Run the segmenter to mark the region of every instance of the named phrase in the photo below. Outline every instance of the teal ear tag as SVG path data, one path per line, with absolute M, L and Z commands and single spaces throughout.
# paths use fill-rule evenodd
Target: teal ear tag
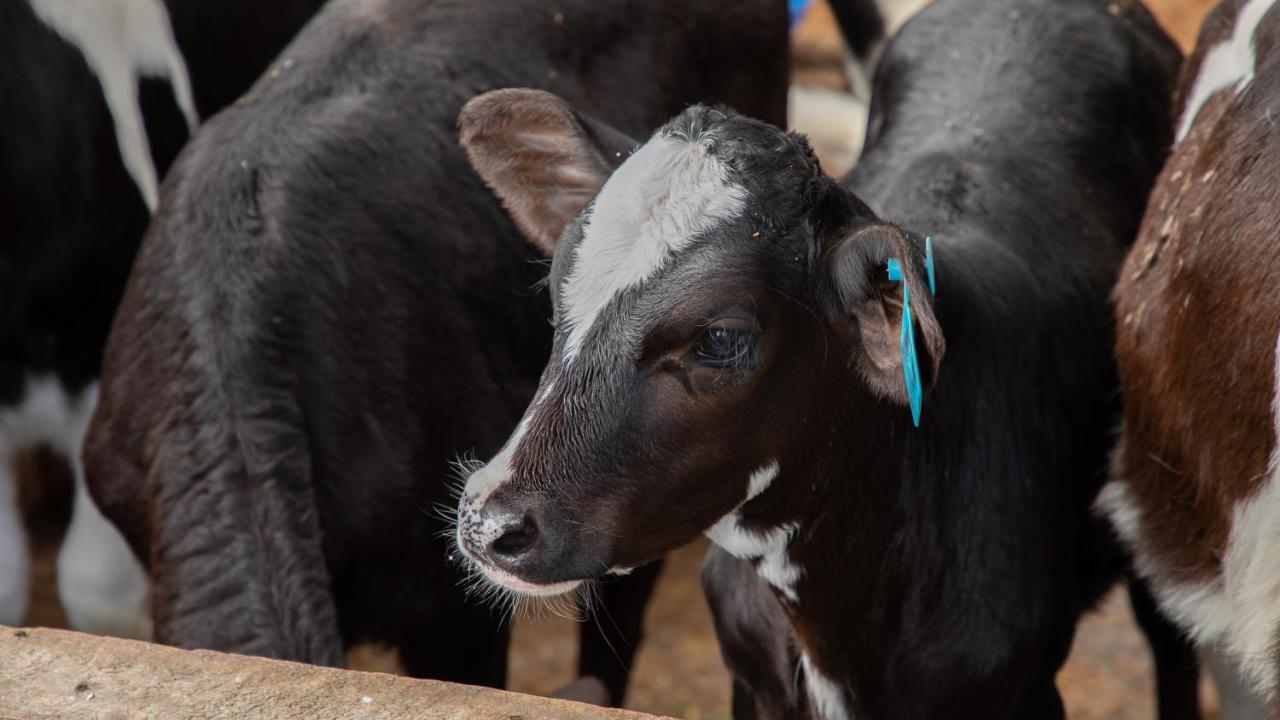
M 934 267 L 933 245 L 931 236 L 925 236 L 926 265 L 927 275 L 931 295 L 936 296 L 936 285 Z
M 912 417 L 915 426 L 919 427 L 922 403 L 922 388 L 917 353 L 914 340 L 913 324 L 910 305 L 910 293 L 908 285 L 904 280 L 902 268 L 896 259 L 889 259 L 887 270 L 889 280 L 903 282 L 903 309 L 900 339 L 900 352 L 902 360 L 905 388 L 908 395 Z M 929 278 L 932 282 L 932 272 Z

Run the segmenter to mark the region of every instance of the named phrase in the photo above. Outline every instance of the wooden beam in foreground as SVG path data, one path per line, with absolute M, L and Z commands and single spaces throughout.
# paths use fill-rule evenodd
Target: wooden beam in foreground
M 141 718 L 231 720 L 307 720 L 333 718 L 372 720 L 399 718 L 454 720 L 643 720 L 652 716 L 495 690 L 381 674 L 343 670 L 208 651 L 188 651 L 152 644 L 49 629 L 19 629 L 0 626 L 0 718 L 11 720 L 34 718 L 108 720 Z

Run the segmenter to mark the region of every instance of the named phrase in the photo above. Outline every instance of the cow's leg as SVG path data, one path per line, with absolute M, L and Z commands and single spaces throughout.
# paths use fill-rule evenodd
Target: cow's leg
M 731 707 L 731 717 L 735 720 L 761 720 L 754 693 L 741 679 L 734 678 L 732 682 Z
M 116 527 L 107 520 L 89 495 L 80 454 L 83 439 L 96 397 L 96 388 L 89 388 L 78 401 L 73 421 L 77 426 L 68 430 L 67 439 L 60 448 L 69 458 L 74 471 L 75 493 L 70 524 L 58 556 L 57 573 L 59 597 L 71 627 L 86 632 L 146 640 L 151 639 L 152 631 L 149 604 L 149 584 L 145 572 Z
M 1199 657 L 1217 688 L 1219 699 L 1219 716 L 1225 720 L 1270 720 L 1276 716 L 1269 713 L 1265 699 L 1255 691 L 1234 660 L 1216 648 L 1203 648 Z
M 805 700 L 797 694 L 797 658 L 793 653 L 796 643 L 789 622 L 768 585 L 760 579 L 750 561 L 737 558 L 713 545 L 706 556 L 701 576 L 702 586 L 709 604 L 722 657 L 733 678 L 733 713 L 735 720 L 749 720 L 755 718 L 790 718 L 803 716 Z
M 1152 653 L 1157 693 L 1157 717 L 1161 720 L 1198 720 L 1201 716 L 1199 705 L 1199 664 L 1194 646 L 1184 633 L 1161 613 L 1145 582 L 1139 578 L 1131 577 L 1128 584 L 1130 602 L 1136 619 L 1148 642 Z
M 31 575 L 30 560 L 27 538 L 19 507 L 18 482 L 14 465 L 14 453 L 4 445 L 0 437 L 0 625 L 22 625 L 25 621 L 30 594 Z
M 75 495 L 71 521 L 58 557 L 57 571 L 59 596 L 71 627 L 86 632 L 146 640 L 151 639 L 152 631 L 149 607 L 149 586 L 146 574 L 119 532 L 102 514 L 89 496 L 77 459 Z
M 428 616 L 419 618 L 413 629 L 401 638 L 399 647 L 402 662 L 407 674 L 413 677 L 436 679 L 465 684 L 503 688 L 506 682 L 507 651 L 510 641 L 510 623 L 499 623 L 497 613 L 482 603 L 468 600 L 454 578 L 450 578 L 449 586 L 440 588 L 440 595 Z
M 663 567 L 663 560 L 636 569 L 628 575 L 601 583 L 596 604 L 586 622 L 581 625 L 578 671 L 580 676 L 593 676 L 603 682 L 608 691 L 611 705 L 621 705 L 624 700 L 631 667 L 643 634 L 643 620 L 648 601 Z

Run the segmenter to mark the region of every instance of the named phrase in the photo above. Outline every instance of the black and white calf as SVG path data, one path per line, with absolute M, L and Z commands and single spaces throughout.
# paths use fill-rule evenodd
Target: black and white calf
M 0 115 L 0 378 L 0 624 L 22 624 L 31 586 L 26 538 L 17 513 L 13 455 L 22 448 L 44 444 L 76 461 L 96 396 L 101 354 L 133 257 L 157 201 L 159 180 L 203 114 L 234 100 L 320 2 L 288 2 L 270 10 L 214 0 L 102 0 L 14 0 L 0 5 L 0 94 L 7 99 Z M 71 624 L 78 629 L 137 637 L 149 636 L 144 575 L 118 534 L 103 518 L 77 479 L 73 519 L 58 559 L 59 592 Z M 194 56 L 189 67 L 180 48 Z
M 625 156 L 573 105 L 546 93 L 508 89 L 473 99 L 459 119 L 471 161 L 526 232 L 539 241 L 559 238 L 550 277 L 556 338 L 535 399 L 499 454 L 470 477 L 460 502 L 457 541 L 463 553 L 498 589 L 547 596 L 637 566 L 705 533 L 716 544 L 704 574 L 727 661 L 735 675 L 739 716 L 850 718 L 1061 718 L 1055 673 L 1067 655 L 1077 618 L 1123 571 L 1124 559 L 1090 506 L 1103 477 L 1116 404 L 1107 294 L 1170 139 L 1169 100 L 1180 55 L 1140 3 L 1102 0 L 939 0 L 909 22 L 890 43 L 878 74 L 866 154 L 843 184 L 823 176 L 804 139 L 722 108 L 689 108 Z M 914 428 L 903 373 L 904 282 L 925 398 L 921 425 Z M 936 258 L 925 259 L 924 234 L 935 238 Z M 888 277 L 889 261 L 900 263 L 904 280 Z M 936 264 L 936 298 L 926 269 Z
M 645 4 L 584 0 L 445 3 L 434 0 L 334 0 L 320 12 L 243 101 L 208 120 L 172 168 L 109 341 L 102 394 L 84 454 L 93 494 L 149 567 L 153 581 L 156 637 L 163 642 L 341 665 L 346 644 L 374 638 L 397 646 L 410 674 L 489 684 L 504 682 L 506 639 L 490 609 L 466 599 L 433 506 L 452 503 L 450 463 L 468 450 L 490 456 L 509 434 L 532 397 L 550 341 L 540 259 L 469 166 L 458 142 L 457 113 L 468 99 L 495 86 L 532 85 L 555 90 L 632 134 L 647 132 L 699 98 L 729 102 L 774 123 L 783 120 L 788 67 L 786 6 L 777 0 Z M 584 626 L 583 670 L 597 674 L 619 702 L 652 570 L 606 587 L 636 597 L 616 625 Z M 529 214 L 557 213 L 590 197 L 531 200 Z M 536 159 L 557 148 L 525 147 Z M 599 142 L 616 137 L 599 125 Z

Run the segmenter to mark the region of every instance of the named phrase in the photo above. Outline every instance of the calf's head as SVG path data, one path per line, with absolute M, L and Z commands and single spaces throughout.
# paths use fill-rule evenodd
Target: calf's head
M 904 259 L 924 383 L 931 385 L 944 347 L 921 271 L 920 242 L 896 227 L 877 220 L 866 206 L 821 172 L 804 139 L 722 109 L 693 106 L 640 144 L 576 112 L 559 98 L 539 91 L 503 89 L 474 98 L 460 115 L 461 138 L 474 167 L 499 196 L 524 234 L 553 255 L 550 280 L 555 344 L 535 398 L 499 455 L 470 476 L 460 501 L 456 541 L 467 558 L 498 585 L 528 595 L 560 594 L 591 578 L 648 562 L 692 539 L 767 487 L 831 414 L 849 415 L 861 403 L 907 405 L 899 353 L 902 287 L 885 276 L 889 258 Z

